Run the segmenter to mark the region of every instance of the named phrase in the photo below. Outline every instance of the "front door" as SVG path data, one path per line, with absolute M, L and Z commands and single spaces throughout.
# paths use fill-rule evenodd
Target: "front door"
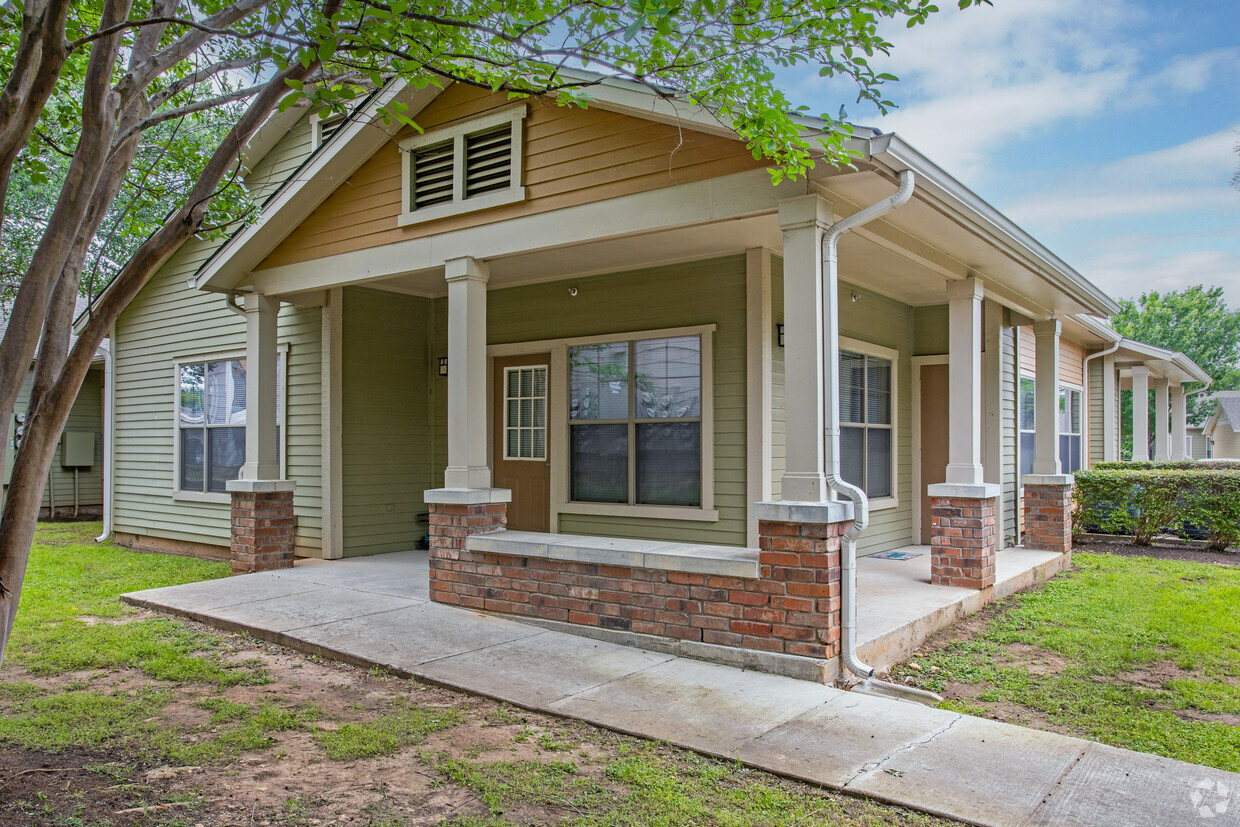
M 928 364 L 920 366 L 920 494 L 922 502 L 920 543 L 929 544 L 931 535 L 930 497 L 927 493 L 927 486 L 945 482 L 945 470 L 948 463 L 948 366 L 944 364 Z
M 550 461 L 548 425 L 549 371 L 550 354 L 545 353 L 494 359 L 493 461 L 495 486 L 512 490 L 512 501 L 508 509 L 508 529 L 545 532 L 550 530 Z

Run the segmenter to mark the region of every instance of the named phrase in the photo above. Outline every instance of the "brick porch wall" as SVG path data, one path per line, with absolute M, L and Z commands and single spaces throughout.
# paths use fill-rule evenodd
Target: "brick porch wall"
M 931 583 L 938 585 L 947 585 L 983 590 L 994 585 L 997 529 L 997 498 L 936 497 L 931 496 Z
M 504 528 L 505 505 L 431 505 L 430 593 L 434 601 L 471 608 L 725 646 L 823 659 L 838 657 L 840 630 L 840 534 L 848 524 L 760 523 L 760 578 L 753 579 L 467 551 L 465 537 Z
M 1026 549 L 1053 551 L 1061 553 L 1070 553 L 1072 546 L 1072 484 L 1032 484 L 1026 483 L 1024 487 L 1024 527 L 1023 544 Z
M 294 560 L 294 525 L 293 490 L 269 492 L 254 492 L 232 491 L 231 496 L 231 532 L 230 563 L 232 574 L 239 574 L 292 568 Z

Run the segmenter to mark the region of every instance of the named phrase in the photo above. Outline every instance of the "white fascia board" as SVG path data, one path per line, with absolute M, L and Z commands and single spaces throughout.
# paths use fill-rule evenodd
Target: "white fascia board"
M 1121 341 L 1123 337 L 1099 318 L 1080 314 L 1075 314 L 1062 318 L 1065 333 L 1071 332 L 1076 334 L 1076 338 L 1091 337 L 1106 346 Z
M 1203 384 L 1207 384 L 1213 380 L 1206 371 L 1198 365 L 1188 356 L 1181 352 L 1176 352 L 1173 362 L 1182 370 L 1184 374 L 1181 381 L 1189 381 Z
M 888 164 L 897 172 L 910 168 L 919 176 L 918 189 L 924 194 L 928 190 L 943 201 L 944 205 L 958 213 L 958 220 L 974 226 L 979 232 L 1019 260 L 1023 260 L 1030 269 L 1097 315 L 1109 316 L 1119 312 L 1120 305 L 1004 215 L 894 133 L 888 133 L 871 139 L 871 156 Z
M 312 155 L 305 166 L 298 171 L 297 178 L 281 188 L 266 203 L 259 219 L 229 239 L 199 271 L 194 282 L 196 289 L 224 291 L 230 290 L 273 250 L 345 180 L 391 139 L 387 131 L 374 125 L 373 121 L 379 109 L 401 96 L 411 106 L 407 114 L 416 115 L 442 91 L 434 86 L 412 91 L 404 80 L 397 79 L 371 98 L 364 109 L 339 130 L 317 155 Z

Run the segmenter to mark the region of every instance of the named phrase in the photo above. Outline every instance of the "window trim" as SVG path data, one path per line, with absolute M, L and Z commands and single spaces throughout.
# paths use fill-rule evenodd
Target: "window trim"
M 173 455 L 171 497 L 178 501 L 226 504 L 231 503 L 231 494 L 226 492 L 190 491 L 180 489 L 181 430 L 179 409 L 180 373 L 182 365 L 213 361 L 237 360 L 248 357 L 246 351 L 242 349 L 178 357 L 174 359 L 172 375 L 174 391 L 172 417 Z M 288 369 L 288 343 L 280 343 L 276 349 L 284 370 L 284 392 L 281 396 L 279 413 L 282 426 L 280 430 L 280 478 L 287 478 L 288 419 L 287 414 L 289 392 Z
M 585 515 L 648 519 L 677 520 L 714 523 L 719 521 L 719 513 L 715 506 L 714 337 L 718 325 L 708 324 L 674 328 L 645 330 L 487 346 L 488 359 L 546 352 L 551 354 L 548 412 L 549 443 L 551 452 L 551 531 L 559 531 L 560 515 Z M 568 374 L 568 349 L 573 346 L 671 337 L 701 335 L 702 363 L 701 506 L 640 505 L 572 502 L 569 498 L 571 447 L 567 412 L 569 403 Z M 488 428 L 492 434 L 495 424 L 491 418 L 494 405 L 488 404 Z M 494 439 L 488 441 L 490 463 L 494 463 Z
M 1066 470 L 1066 465 L 1062 450 L 1060 453 L 1060 469 L 1062 474 L 1071 474 L 1086 468 L 1087 462 L 1086 452 L 1087 446 L 1085 439 L 1085 425 L 1087 417 L 1085 392 L 1083 386 L 1061 380 L 1058 384 L 1058 389 L 1060 396 L 1064 390 L 1075 392 L 1078 396 L 1078 415 L 1077 432 L 1065 432 L 1058 429 L 1058 409 L 1056 419 L 1056 439 L 1066 436 L 1075 437 L 1079 440 L 1078 450 L 1080 457 L 1080 468 L 1072 471 Z
M 311 152 L 316 151 L 324 142 L 322 131 L 323 125 L 340 121 L 342 128 L 349 117 L 347 113 L 337 113 L 327 109 L 320 109 L 310 115 L 311 139 Z
M 526 200 L 526 190 L 521 184 L 523 173 L 523 123 L 528 111 L 527 104 L 523 102 L 496 110 L 479 117 L 402 139 L 398 144 L 401 156 L 402 174 L 401 213 L 398 217 L 398 226 L 403 227 L 443 218 L 492 208 Z M 469 135 L 501 126 L 506 123 L 511 125 L 510 160 L 511 175 L 509 187 L 470 198 L 464 198 L 465 137 Z M 435 205 L 418 210 L 413 209 L 412 186 L 412 155 L 414 150 L 448 141 L 453 142 L 453 198 L 451 202 Z
M 899 421 L 900 417 L 899 398 L 900 375 L 899 370 L 900 353 L 898 349 L 894 349 L 861 340 L 840 336 L 838 340 L 839 351 L 847 351 L 889 360 L 892 364 L 891 371 L 892 380 L 891 397 L 892 422 L 890 427 L 891 439 L 891 464 L 892 496 L 869 499 L 869 510 L 878 511 L 898 508 L 900 504 L 900 480 L 898 475 L 900 446 L 899 441 Z M 838 398 L 834 401 L 838 409 L 839 402 Z M 841 422 L 841 428 L 845 427 Z
M 1018 370 L 1016 382 L 1016 399 L 1015 403 L 1016 417 L 1016 433 L 1017 437 L 1016 454 L 1016 469 L 1018 473 L 1018 481 L 1028 474 L 1032 474 L 1032 470 L 1025 472 L 1021 467 L 1021 444 L 1025 435 L 1031 435 L 1036 441 L 1037 411 L 1036 388 L 1036 375 Z M 1022 420 L 1021 399 L 1022 395 L 1021 384 L 1026 380 L 1034 383 L 1033 430 L 1027 430 L 1022 427 Z M 1023 490 L 1023 483 L 1018 483 L 1018 487 Z M 1035 462 L 1036 460 L 1036 444 L 1035 446 Z

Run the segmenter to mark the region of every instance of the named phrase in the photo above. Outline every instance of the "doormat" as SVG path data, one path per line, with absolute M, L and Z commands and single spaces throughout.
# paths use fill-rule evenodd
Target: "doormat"
M 868 556 L 875 558 L 901 560 L 906 560 L 915 558 L 921 556 L 921 553 L 894 551 L 887 551 L 883 552 L 877 553 Z

